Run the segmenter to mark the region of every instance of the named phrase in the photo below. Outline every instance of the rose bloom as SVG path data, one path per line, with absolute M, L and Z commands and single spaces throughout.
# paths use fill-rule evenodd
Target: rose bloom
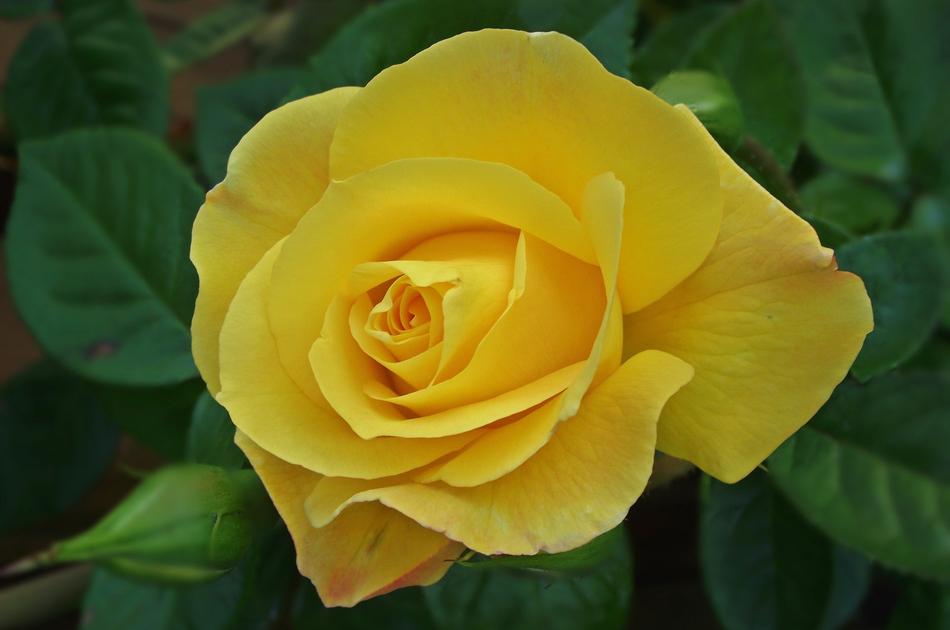
M 815 413 L 846 374 L 872 324 L 870 303 L 860 278 L 837 270 L 833 252 L 821 246 L 813 229 L 764 190 L 725 154 L 685 106 L 674 107 L 606 70 L 582 45 L 561 34 L 487 30 L 448 39 L 381 73 L 364 88 L 340 88 L 285 104 L 262 119 L 233 150 L 225 180 L 210 191 L 195 223 L 191 255 L 201 279 L 193 326 L 195 360 L 210 390 L 231 415 L 239 444 L 263 481 L 295 542 L 299 570 L 313 581 L 325 605 L 348 605 L 402 587 L 439 580 L 465 547 L 487 555 L 569 551 L 618 525 L 647 485 L 657 450 L 693 463 L 717 479 L 733 483 L 746 475 Z

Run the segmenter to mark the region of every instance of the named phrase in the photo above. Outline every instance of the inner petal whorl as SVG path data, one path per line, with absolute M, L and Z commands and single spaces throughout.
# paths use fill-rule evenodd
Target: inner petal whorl
M 429 385 L 447 366 L 464 365 L 475 347 L 505 308 L 512 285 L 517 235 L 507 232 L 475 231 L 448 234 L 425 240 L 404 254 L 399 260 L 365 263 L 356 267 L 351 278 L 357 294 L 363 292 L 351 309 L 350 328 L 354 338 L 365 353 L 393 375 L 393 389 L 405 391 L 407 382 L 413 390 Z
M 390 282 L 381 300 L 373 306 L 365 323 L 365 332 L 376 339 L 391 353 L 393 359 L 400 361 L 408 359 L 437 344 L 442 339 L 442 295 L 437 288 L 430 286 L 415 286 L 407 275 L 403 275 Z

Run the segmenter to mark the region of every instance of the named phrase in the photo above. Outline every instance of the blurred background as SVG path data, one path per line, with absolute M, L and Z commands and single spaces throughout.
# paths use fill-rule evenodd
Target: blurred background
M 633 553 L 633 582 L 612 583 L 623 622 L 637 628 L 950 628 L 950 594 L 937 583 L 950 573 L 950 457 L 945 378 L 950 364 L 946 280 L 950 192 L 950 3 L 945 0 L 781 0 L 727 1 L 355 0 L 0 0 L 0 230 L 0 384 L 0 568 L 85 530 L 126 497 L 146 473 L 178 459 L 220 464 L 221 455 L 196 456 L 195 449 L 228 449 L 219 443 L 196 447 L 206 426 L 226 435 L 227 415 L 205 396 L 188 358 L 166 374 L 117 377 L 150 355 L 112 357 L 111 339 L 97 337 L 73 357 L 59 331 L 73 311 L 49 311 L 29 296 L 14 300 L 10 282 L 48 284 L 55 268 L 29 258 L 37 233 L 25 208 L 54 203 L 15 193 L 25 171 L 21 144 L 104 124 L 138 129 L 159 139 L 203 192 L 223 177 L 229 150 L 257 119 L 284 100 L 343 84 L 363 84 L 377 72 L 454 33 L 490 26 L 563 31 L 585 43 L 607 67 L 669 100 L 688 103 L 728 152 L 780 200 L 811 222 L 827 246 L 844 247 L 843 265 L 867 279 L 882 337 L 856 367 L 855 383 L 922 373 L 931 426 L 919 439 L 936 443 L 944 455 L 924 455 L 937 501 L 932 525 L 946 527 L 932 544 L 933 575 L 914 571 L 901 554 L 851 543 L 860 557 L 851 580 L 831 559 L 846 536 L 809 515 L 807 501 L 783 498 L 759 473 L 734 497 L 692 470 L 643 496 L 624 523 Z M 448 627 L 437 613 L 420 618 L 421 596 L 401 595 L 332 615 L 321 609 L 309 585 L 296 575 L 286 535 L 277 525 L 228 577 L 190 589 L 102 581 L 90 590 L 95 568 L 87 563 L 0 575 L 0 629 L 9 620 L 35 628 L 391 628 Z M 819 598 L 832 599 L 849 592 L 837 613 L 806 622 L 788 611 Z M 521 617 L 493 618 L 473 610 L 467 627 L 536 627 Z M 712 527 L 715 508 L 742 503 L 724 534 Z M 795 565 L 796 549 L 825 553 L 823 569 Z M 553 620 L 554 627 L 601 627 L 589 621 Z M 51 154 L 84 155 L 65 140 Z M 122 79 L 104 87 L 94 77 L 125 72 Z M 715 586 L 729 580 L 749 599 Z M 100 356 L 108 359 L 104 368 L 86 366 Z

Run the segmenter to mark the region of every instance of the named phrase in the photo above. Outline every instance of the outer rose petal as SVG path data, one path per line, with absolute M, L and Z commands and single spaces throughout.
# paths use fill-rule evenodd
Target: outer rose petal
M 634 311 L 662 296 L 699 266 L 714 243 L 721 217 L 722 199 L 713 155 L 700 133 L 655 95 L 607 72 L 581 44 L 559 33 L 529 33 L 500 30 L 486 30 L 452 37 L 377 75 L 352 101 L 343 113 L 331 149 L 331 173 L 334 179 L 347 177 L 401 158 L 445 156 L 500 162 L 516 167 L 579 211 L 588 181 L 601 173 L 613 172 L 627 190 L 621 268 L 637 270 L 620 276 L 619 284 L 624 313 Z
M 422 471 L 415 480 L 424 483 L 443 481 L 451 486 L 472 487 L 493 481 L 515 470 L 545 445 L 550 439 L 559 421 L 566 394 L 563 393 L 521 417 L 502 426 L 494 427 L 443 464 Z
M 286 463 L 260 448 L 239 431 L 234 440 L 244 452 L 260 477 L 291 534 L 297 551 L 298 571 L 311 579 L 325 606 L 352 606 L 361 601 L 406 586 L 433 584 L 442 577 L 462 550 L 463 546 L 421 526 L 397 512 L 378 504 L 365 504 L 362 510 L 354 510 L 326 527 L 318 529 L 311 526 L 304 511 L 305 499 L 321 477 L 305 469 Z
M 691 378 L 693 371 L 688 364 L 664 352 L 646 351 L 631 358 L 585 397 L 577 416 L 560 423 L 551 440 L 528 461 L 496 481 L 473 487 L 452 487 L 440 482 L 385 485 L 387 480 L 364 481 L 324 478 L 307 500 L 307 515 L 314 525 L 324 525 L 345 514 L 350 505 L 375 500 L 484 554 L 533 554 L 540 551 L 557 552 L 572 549 L 617 525 L 643 491 L 652 468 L 657 417 L 668 398 Z
M 221 335 L 221 389 L 217 398 L 228 410 L 235 425 L 253 441 L 283 460 L 324 474 L 366 478 L 375 478 L 404 472 L 427 464 L 459 449 L 477 437 L 478 433 L 431 439 L 382 438 L 366 441 L 354 434 L 347 423 L 330 410 L 317 404 L 300 390 L 287 374 L 279 359 L 267 317 L 267 302 L 272 268 L 282 245 L 283 240 L 268 251 L 242 282 L 223 325 Z
M 194 224 L 191 257 L 200 277 L 200 288 L 192 324 L 194 359 L 211 392 L 216 393 L 220 387 L 218 368 L 218 335 L 227 309 L 242 279 L 271 246 L 290 232 L 301 215 L 321 197 L 328 183 L 327 164 L 329 147 L 340 111 L 358 89 L 341 88 L 289 103 L 269 113 L 244 136 L 230 156 L 226 179 L 209 192 Z
M 688 460 L 722 481 L 733 482 L 745 476 L 782 442 L 812 417 L 847 373 L 872 325 L 871 305 L 860 278 L 837 270 L 830 250 L 821 247 L 813 229 L 764 190 L 723 152 L 716 149 L 726 203 L 719 239 L 709 256 L 697 272 L 657 303 L 625 318 L 625 354 L 634 354 L 645 348 L 657 348 L 678 355 L 696 368 L 696 377 L 665 406 L 658 427 L 658 450 Z M 700 124 L 684 106 L 680 111 L 699 128 Z M 716 142 L 706 133 L 707 143 L 715 148 Z

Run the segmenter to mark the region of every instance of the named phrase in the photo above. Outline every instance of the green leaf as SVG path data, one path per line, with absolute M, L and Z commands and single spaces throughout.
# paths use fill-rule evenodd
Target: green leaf
M 470 568 L 485 569 L 507 568 L 549 572 L 555 574 L 583 573 L 591 570 L 608 560 L 615 550 L 619 533 L 612 530 L 575 549 L 560 553 L 541 553 L 531 556 L 477 556 L 472 560 L 459 561 L 459 564 Z
M 701 531 L 701 558 L 706 587 L 721 623 L 729 630 L 808 629 L 836 628 L 849 618 L 863 597 L 868 585 L 870 564 L 865 557 L 837 546 L 809 524 L 777 493 L 764 472 L 756 471 L 736 485 L 729 485 L 704 477 Z
M 854 238 L 854 235 L 842 227 L 826 219 L 814 216 L 804 212 L 802 216 L 815 230 L 822 245 L 833 249 L 837 249 Z
M 866 380 L 893 369 L 912 356 L 931 334 L 939 318 L 943 304 L 944 279 L 941 255 L 934 240 L 918 234 L 893 232 L 875 235 L 847 243 L 836 252 L 839 268 L 857 273 L 865 283 L 874 311 L 875 328 L 868 336 L 852 370 L 857 379 Z
M 384 68 L 403 61 L 434 43 L 463 32 L 489 28 L 510 28 L 531 31 L 556 30 L 577 39 L 591 50 L 609 70 L 622 76 L 628 76 L 631 59 L 632 34 L 636 13 L 635 0 L 485 0 L 481 2 L 447 3 L 441 0 L 392 0 L 371 7 L 350 22 L 311 60 L 306 76 L 291 92 L 289 98 L 296 98 L 344 85 L 364 85 Z
M 811 180 L 799 191 L 803 206 L 811 215 L 831 222 L 855 234 L 863 234 L 880 230 L 891 226 L 897 218 L 900 210 L 896 201 L 886 190 L 875 184 L 857 179 L 841 173 L 829 172 Z
M 944 281 L 950 282 L 950 197 L 943 198 L 932 195 L 924 195 L 917 199 L 912 206 L 909 221 L 909 227 L 914 230 L 937 239 L 940 244 Z M 945 288 L 944 306 L 941 321 L 944 326 L 950 327 L 950 289 Z
M 241 468 L 245 460 L 244 455 L 234 443 L 235 428 L 227 412 L 206 390 L 198 399 L 195 405 L 187 440 L 187 460 L 195 462 L 204 463 L 231 469 Z
M 524 29 L 532 31 L 557 31 L 578 39 L 612 73 L 626 78 L 630 78 L 630 67 L 632 62 L 633 32 L 636 23 L 638 0 L 559 0 L 555 2 L 548 0 L 520 0 L 518 10 Z
M 52 0 L 0 0 L 0 19 L 15 19 L 24 18 L 51 10 Z
M 151 388 L 108 385 L 97 385 L 97 395 L 111 421 L 135 439 L 168 460 L 182 460 L 185 456 L 186 441 L 191 421 L 192 410 L 200 393 L 205 390 L 205 385 L 198 378 L 178 384 Z
M 770 456 L 768 467 L 775 483 L 807 519 L 843 545 L 863 551 L 883 564 L 926 577 L 950 581 L 950 546 L 946 535 L 950 527 L 950 463 L 945 450 L 950 441 L 950 381 L 943 375 L 894 373 L 863 386 L 851 381 L 844 382 L 817 416 Z
M 904 589 L 888 623 L 887 630 L 950 630 L 950 588 L 936 584 L 916 581 L 909 581 Z
M 919 0 L 909 3 L 904 0 L 875 0 L 855 5 L 868 7 L 861 16 L 884 91 L 887 95 L 906 158 L 910 164 L 912 178 L 919 189 L 945 195 L 950 194 L 950 160 L 945 159 L 950 152 L 950 127 L 946 123 L 947 104 L 950 100 L 950 49 L 947 45 L 947 34 L 950 30 L 950 4 L 943 0 Z
M 64 365 L 94 380 L 127 385 L 159 385 L 180 382 L 197 375 L 191 357 L 189 328 L 196 291 L 196 275 L 188 260 L 191 224 L 204 195 L 184 168 L 165 147 L 142 134 L 128 130 L 76 131 L 47 140 L 32 141 L 21 146 L 19 181 L 8 227 L 7 254 L 11 290 L 19 311 L 41 344 Z
M 238 567 L 213 582 L 183 587 L 150 584 L 117 575 L 105 569 L 98 569 L 93 575 L 92 583 L 84 598 L 81 629 L 89 630 L 178 630 L 182 628 L 208 630 L 263 630 L 272 626 L 282 607 L 284 595 L 297 576 L 293 562 L 293 550 L 283 526 L 255 545 Z
M 912 228 L 940 239 L 946 248 L 950 248 L 950 201 L 931 195 L 926 195 L 917 199 L 912 206 L 909 222 Z
M 304 64 L 311 57 L 347 22 L 377 0 L 301 0 L 284 8 L 271 19 L 268 24 L 254 35 L 255 61 L 259 67 L 283 66 Z
M 623 528 L 617 528 L 608 534 L 611 539 L 611 550 L 594 572 L 572 577 L 554 577 L 547 573 L 528 572 L 501 568 L 494 570 L 476 570 L 460 565 L 454 566 L 441 581 L 423 591 L 437 627 L 456 630 L 502 628 L 534 628 L 582 630 L 606 630 L 626 627 L 630 604 L 632 561 Z
M 196 62 L 211 56 L 235 44 L 248 35 L 262 23 L 267 16 L 266 4 L 265 0 L 235 0 L 217 8 L 189 23 L 164 44 L 161 54 L 164 66 L 170 73 L 174 73 Z
M 685 65 L 723 75 L 730 83 L 738 98 L 745 120 L 745 132 L 768 148 L 782 167 L 789 168 L 796 155 L 801 135 L 802 120 L 801 83 L 791 50 L 786 41 L 777 17 L 770 3 L 765 0 L 754 0 L 737 7 L 721 18 L 714 26 L 702 32 Z
M 751 136 L 747 134 L 741 140 L 732 155 L 737 164 L 758 183 L 782 203 L 795 212 L 801 212 L 801 203 L 794 183 L 787 172 L 786 168 L 776 158 L 773 151 Z
M 940 335 L 934 335 L 924 346 L 907 364 L 907 369 L 917 369 L 940 373 L 950 377 L 950 338 Z
M 652 86 L 670 72 L 682 68 L 703 32 L 713 27 L 726 11 L 727 7 L 722 4 L 702 4 L 686 10 L 673 13 L 655 25 L 645 41 L 635 49 L 631 69 L 632 79 L 638 84 L 645 86 Z
M 90 387 L 51 364 L 41 364 L 16 376 L 0 390 L 0 519 L 0 533 L 8 532 L 57 515 L 73 505 L 87 493 L 112 462 L 118 442 L 118 432 L 106 419 Z
M 418 587 L 404 588 L 360 603 L 353 608 L 326 608 L 322 605 L 312 584 L 308 582 L 301 584 L 296 594 L 291 627 L 297 630 L 310 630 L 321 628 L 336 630 L 364 630 L 374 628 L 389 630 L 436 630 L 436 626 L 428 610 L 422 589 Z
M 197 94 L 197 110 L 196 147 L 202 170 L 210 182 L 218 182 L 225 178 L 228 156 L 243 135 L 267 113 L 278 106 L 286 93 L 298 79 L 301 72 L 295 69 L 273 69 L 250 74 L 226 83 L 198 88 Z
M 863 31 L 853 9 L 853 3 L 842 0 L 779 0 L 790 34 L 796 43 L 795 50 L 803 71 L 807 93 L 805 134 L 807 143 L 817 156 L 841 170 L 893 180 L 899 178 L 904 169 L 904 158 L 893 116 L 883 90 Z
M 63 0 L 63 22 L 45 22 L 36 26 L 18 48 L 11 63 L 5 92 L 7 116 L 15 136 L 20 140 L 56 134 L 77 127 L 107 124 L 129 126 L 160 135 L 165 133 L 169 117 L 168 83 L 151 33 L 138 9 L 130 0 Z
M 704 71 L 687 70 L 671 73 L 650 88 L 652 92 L 670 104 L 685 104 L 709 132 L 726 151 L 731 151 L 736 148 L 743 130 L 743 116 L 736 97 L 729 83 L 721 77 Z

